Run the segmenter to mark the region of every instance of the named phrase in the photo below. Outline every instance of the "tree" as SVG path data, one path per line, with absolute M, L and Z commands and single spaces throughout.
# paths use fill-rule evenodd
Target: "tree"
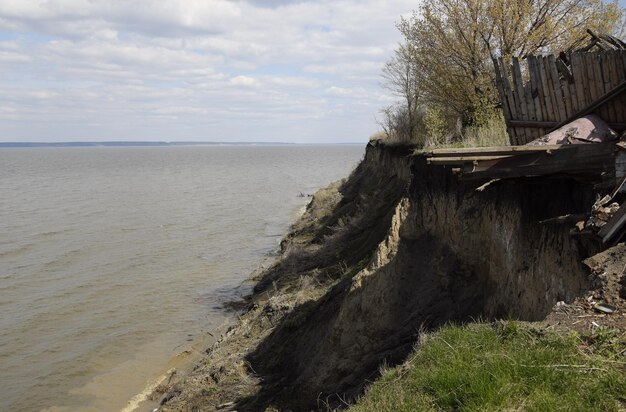
M 421 93 L 428 104 L 437 106 L 442 110 L 461 117 L 465 124 L 475 123 L 480 109 L 498 101 L 494 85 L 492 57 L 502 57 L 507 61 L 513 56 L 523 57 L 529 54 L 555 52 L 565 49 L 584 36 L 587 28 L 599 32 L 615 32 L 621 22 L 622 12 L 617 3 L 594 0 L 423 0 L 419 9 L 409 19 L 402 19 L 398 27 L 407 41 L 401 48 L 410 54 L 410 59 Z
M 416 140 L 420 126 L 421 117 L 420 108 L 420 88 L 417 81 L 416 65 L 412 60 L 411 54 L 406 47 L 400 46 L 395 52 L 391 60 L 386 63 L 382 70 L 383 86 L 392 92 L 402 101 L 397 105 L 388 107 L 382 110 L 384 118 L 383 128 L 388 136 L 394 134 L 397 139 L 404 142 L 411 142 Z

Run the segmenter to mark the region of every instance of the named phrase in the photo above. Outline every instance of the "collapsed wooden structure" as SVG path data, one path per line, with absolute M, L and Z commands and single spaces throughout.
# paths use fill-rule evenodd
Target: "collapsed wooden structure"
M 614 129 L 620 132 L 626 130 L 626 49 L 626 44 L 610 36 L 599 36 L 589 31 L 592 39 L 588 46 L 569 53 L 562 53 L 558 56 L 527 56 L 522 64 L 518 58 L 513 58 L 509 65 L 502 58 L 494 60 L 497 87 L 501 98 L 502 108 L 510 139 L 512 145 L 526 144 L 580 117 L 593 113 L 598 115 Z
M 544 176 L 567 176 L 595 184 L 598 189 L 608 189 L 613 192 L 608 201 L 613 201 L 618 193 L 626 193 L 626 43 L 613 37 L 589 32 L 592 39 L 588 45 L 556 56 L 527 56 L 522 63 L 517 57 L 507 64 L 501 59 L 494 60 L 497 84 L 511 146 L 472 148 L 449 148 L 420 151 L 430 164 L 448 167 L 462 179 L 480 179 L 490 182 L 498 179 Z M 579 122 L 584 116 L 603 120 L 612 130 L 614 141 L 591 142 L 595 139 L 569 139 L 568 134 L 576 135 L 580 128 L 570 122 Z M 614 243 L 626 236 L 626 201 L 598 234 L 606 245 Z M 567 137 L 554 146 L 554 134 Z M 592 127 L 592 134 L 599 129 Z M 622 141 L 616 141 L 619 135 Z

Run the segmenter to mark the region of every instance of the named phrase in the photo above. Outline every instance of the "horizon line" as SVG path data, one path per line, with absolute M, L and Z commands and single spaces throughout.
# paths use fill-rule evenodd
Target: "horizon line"
M 363 142 L 338 142 L 332 143 L 318 142 L 283 142 L 261 141 L 235 141 L 231 142 L 221 141 L 165 141 L 161 140 L 147 141 L 103 140 L 105 141 L 58 141 L 52 142 L 30 141 L 21 142 L 17 141 L 0 142 L 0 147 L 86 147 L 109 146 L 179 146 L 202 145 L 335 145 L 358 144 L 363 144 Z

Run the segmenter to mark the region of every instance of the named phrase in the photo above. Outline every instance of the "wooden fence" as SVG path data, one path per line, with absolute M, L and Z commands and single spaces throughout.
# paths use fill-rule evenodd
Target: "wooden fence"
M 502 58 L 494 62 L 496 73 L 496 82 L 499 90 L 511 145 L 522 145 L 542 136 L 572 120 L 590 113 L 596 114 L 606 121 L 610 126 L 620 132 L 626 130 L 626 88 L 626 50 L 608 50 L 597 52 L 575 52 L 563 57 L 547 56 L 531 56 L 525 59 L 525 64 L 520 64 L 519 59 L 513 57 L 512 64 L 505 64 Z

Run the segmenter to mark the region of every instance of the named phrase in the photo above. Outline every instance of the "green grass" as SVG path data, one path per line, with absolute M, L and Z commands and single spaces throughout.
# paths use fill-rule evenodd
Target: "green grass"
M 477 324 L 463 327 L 447 326 L 424 338 L 423 342 L 403 365 L 384 371 L 382 377 L 372 385 L 364 396 L 350 411 L 514 411 L 613 411 L 626 410 L 626 380 L 624 357 L 618 354 L 626 348 L 624 337 L 607 330 L 600 334 L 581 336 L 573 333 L 565 337 L 554 332 L 542 334 L 522 327 L 513 321 L 493 325 Z

